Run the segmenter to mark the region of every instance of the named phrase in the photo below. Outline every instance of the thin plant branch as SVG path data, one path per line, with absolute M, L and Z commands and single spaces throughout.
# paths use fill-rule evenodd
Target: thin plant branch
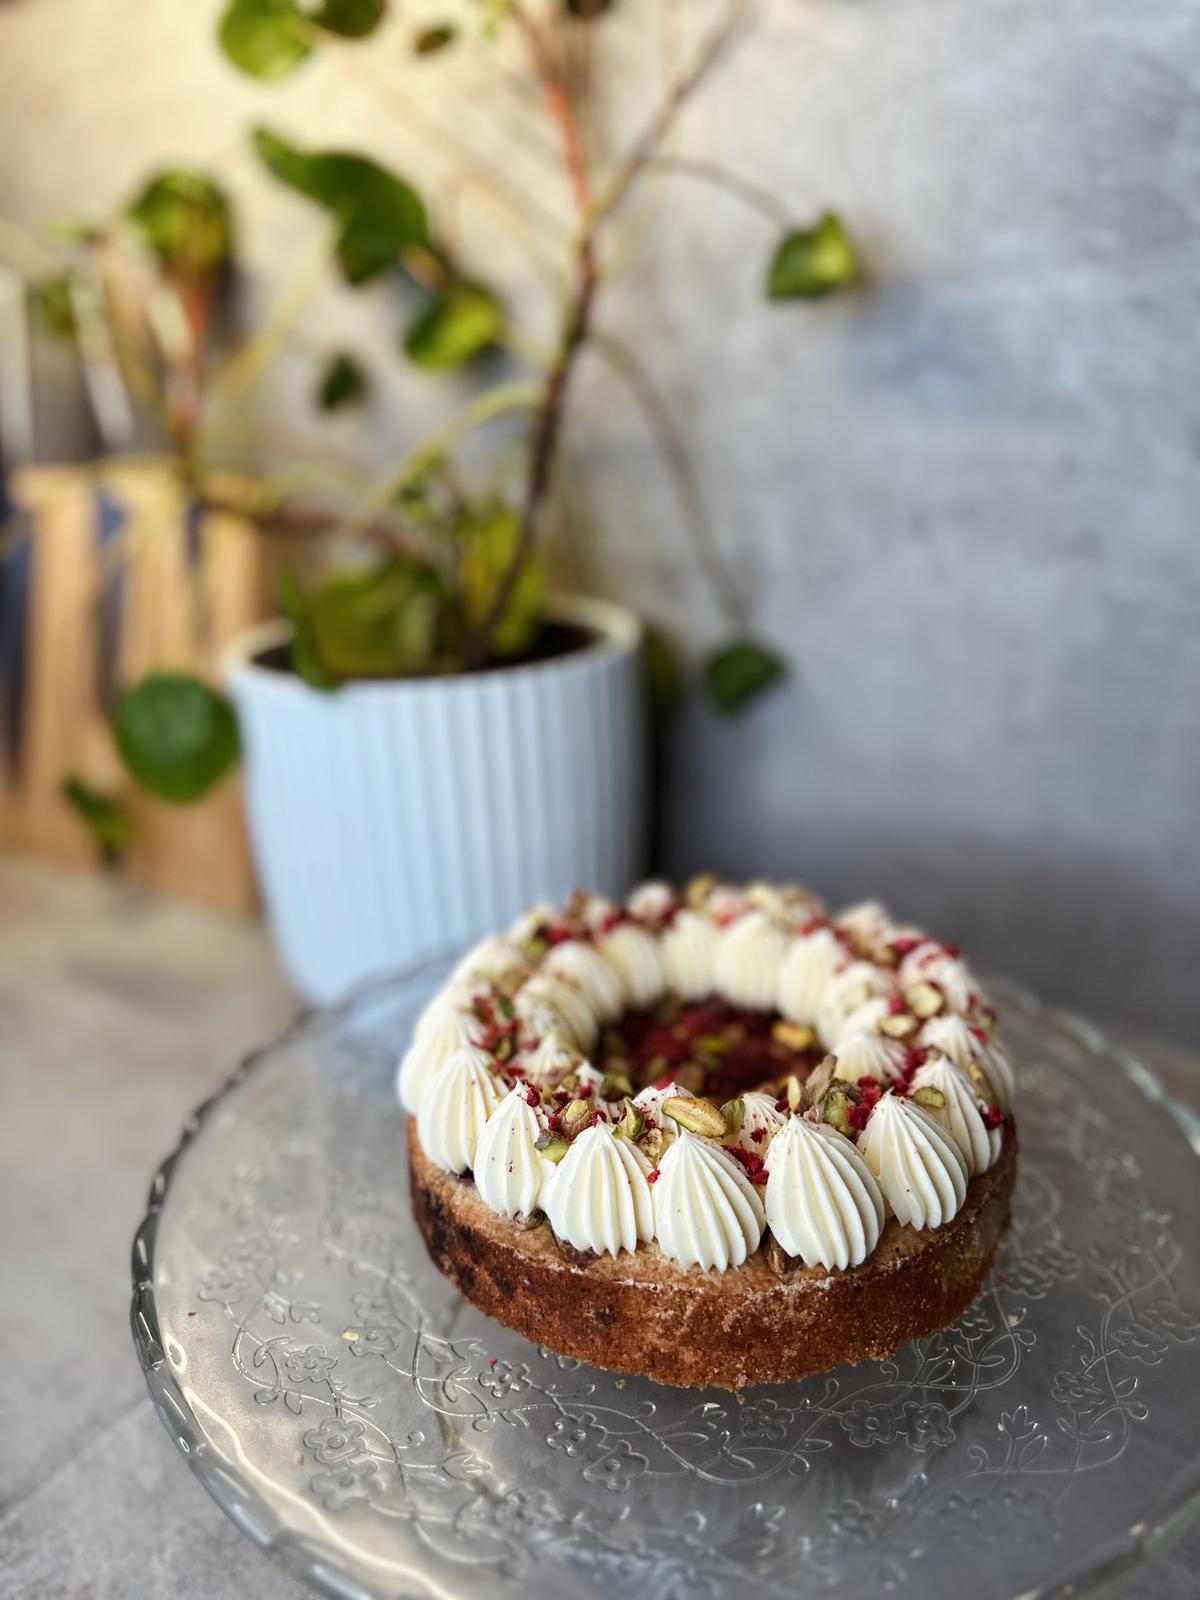
M 464 436 L 510 411 L 537 408 L 542 399 L 542 387 L 538 382 L 525 380 L 499 385 L 483 392 L 423 441 L 410 449 L 387 477 L 368 491 L 344 519 L 337 531 L 338 543 L 351 542 L 364 531 L 392 501 L 422 463 L 443 455 Z
M 280 350 L 318 286 L 333 254 L 336 234 L 326 227 L 302 256 L 290 281 L 263 327 L 240 348 L 211 386 L 207 405 L 195 438 L 197 472 L 203 478 L 215 444 L 230 428 L 239 408 Z
M 521 0 L 510 0 L 509 16 L 523 34 L 542 84 L 546 111 L 558 129 L 566 173 L 580 218 L 574 253 L 574 287 L 564 315 L 559 353 L 546 375 L 531 435 L 526 487 L 512 556 L 477 632 L 467 645 L 468 665 L 480 665 L 486 659 L 493 632 L 506 611 L 535 542 L 539 515 L 553 468 L 572 369 L 590 331 L 592 307 L 599 283 L 596 234 L 604 219 L 614 211 L 661 148 L 683 106 L 722 58 L 758 0 L 732 0 L 669 88 L 661 107 L 610 178 L 599 198 L 592 194 L 585 147 L 569 89 L 550 41 Z
M 757 0 L 731 0 L 700 46 L 691 62 L 670 87 L 660 107 L 610 178 L 595 203 L 594 214 L 597 222 L 617 208 L 648 165 L 654 160 L 684 106 L 728 51 L 757 4 Z
M 453 125 L 436 117 L 411 94 L 399 99 L 390 78 L 375 74 L 364 56 L 340 48 L 331 40 L 325 51 L 326 57 L 350 84 L 362 91 L 411 135 L 415 135 L 442 156 L 447 148 L 452 148 L 461 170 L 470 171 L 477 185 L 489 190 L 508 217 L 523 220 L 534 217 L 552 236 L 561 232 L 562 220 L 541 203 L 537 196 L 513 181 L 510 174 L 502 179 L 472 150 Z
M 530 443 L 528 474 L 513 553 L 478 629 L 467 645 L 468 665 L 480 665 L 486 658 L 493 632 L 506 612 L 535 541 L 539 511 L 552 474 L 565 399 L 574 361 L 588 333 L 592 303 L 598 283 L 590 179 L 585 148 L 570 94 L 550 44 L 522 4 L 512 0 L 509 15 L 522 31 L 543 84 L 547 112 L 558 129 L 570 188 L 580 217 L 574 255 L 574 290 L 565 312 L 559 351 L 544 379 Z
M 724 555 L 684 438 L 667 403 L 645 367 L 625 344 L 602 332 L 593 330 L 589 343 L 606 361 L 614 373 L 621 379 L 640 408 L 655 441 L 673 487 L 685 528 L 692 543 L 697 563 L 709 587 L 719 612 L 734 628 L 743 629 L 748 625 L 748 609 L 740 591 L 733 569 Z
M 648 165 L 647 172 L 690 178 L 720 190 L 739 200 L 748 208 L 777 226 L 788 227 L 794 220 L 790 211 L 771 191 L 744 177 L 736 171 L 711 160 L 680 155 L 660 156 Z

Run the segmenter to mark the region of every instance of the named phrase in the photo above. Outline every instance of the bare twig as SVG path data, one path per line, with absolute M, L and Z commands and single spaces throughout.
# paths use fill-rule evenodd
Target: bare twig
M 756 5 L 757 0 L 732 0 L 702 43 L 692 61 L 670 87 L 661 106 L 613 174 L 595 204 L 594 213 L 597 222 L 616 208 L 661 147 L 682 108 L 720 61 Z
M 626 345 L 603 332 L 592 331 L 590 344 L 624 383 L 644 414 L 672 483 L 686 529 L 691 540 L 698 565 L 724 618 L 738 628 L 746 628 L 749 614 L 732 569 L 723 552 L 684 439 L 667 403 L 644 366 Z
M 570 93 L 548 40 L 521 4 L 511 4 L 510 15 L 523 32 L 543 86 L 548 113 L 558 129 L 566 172 L 580 220 L 575 250 L 574 287 L 566 310 L 558 352 L 545 378 L 531 437 L 526 485 L 513 554 L 475 636 L 468 642 L 467 657 L 470 666 L 485 661 L 493 632 L 504 615 L 535 542 L 538 513 L 551 476 L 561 425 L 563 406 L 575 358 L 587 335 L 597 281 L 590 181 L 586 153 Z
M 589 334 L 593 303 L 599 282 L 596 249 L 596 232 L 656 155 L 684 104 L 719 62 L 757 0 L 731 0 L 691 61 L 670 86 L 661 107 L 609 180 L 601 196 L 592 196 L 584 143 L 568 86 L 548 39 L 520 0 L 510 0 L 509 14 L 524 35 L 542 84 L 547 111 L 558 129 L 565 167 L 579 216 L 571 297 L 565 311 L 558 355 L 546 375 L 531 437 L 526 487 L 513 554 L 485 616 L 467 651 L 468 664 L 480 665 L 486 658 L 492 634 L 507 608 L 535 542 L 539 512 L 549 483 L 562 427 L 564 405 L 574 363 Z M 727 588 L 726 596 L 740 612 L 740 599 Z
M 792 224 L 793 218 L 787 207 L 769 190 L 758 185 L 734 170 L 707 159 L 676 155 L 668 155 L 653 160 L 646 169 L 651 172 L 686 177 L 705 183 L 738 199 L 750 209 L 778 226 L 787 227 Z

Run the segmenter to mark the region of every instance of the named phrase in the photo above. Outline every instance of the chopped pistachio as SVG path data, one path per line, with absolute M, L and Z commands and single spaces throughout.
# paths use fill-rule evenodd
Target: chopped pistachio
M 631 1099 L 626 1098 L 623 1103 L 623 1116 L 614 1129 L 617 1136 L 637 1140 L 643 1133 L 645 1129 L 645 1118 L 634 1105 Z
M 926 1020 L 938 1014 L 943 1008 L 945 998 L 940 988 L 933 984 L 923 982 L 915 985 L 905 992 L 905 1001 L 910 1011 L 918 1018 Z
M 538 936 L 529 939 L 521 946 L 522 952 L 529 962 L 536 962 L 545 955 L 549 947 L 548 942 L 543 938 Z
M 656 1166 L 661 1155 L 665 1144 L 664 1134 L 660 1126 L 646 1127 L 637 1139 L 638 1146 L 651 1162 Z
M 835 1078 L 837 1069 L 837 1056 L 828 1053 L 820 1063 L 807 1077 L 803 1087 L 802 1106 L 806 1109 L 816 1104 Z
M 879 1025 L 879 1032 L 891 1038 L 901 1040 L 909 1039 L 917 1030 L 919 1026 L 918 1018 L 907 1011 L 884 1016 Z
M 631 1096 L 633 1092 L 633 1084 L 627 1073 L 621 1072 L 607 1072 L 599 1085 L 599 1097 L 606 1102 L 618 1100 Z
M 552 1133 L 548 1130 L 542 1130 L 536 1138 L 534 1148 L 545 1158 L 556 1164 L 562 1160 L 570 1148 L 568 1141 L 560 1135 Z
M 688 905 L 695 909 L 699 909 L 704 905 L 712 891 L 717 885 L 717 877 L 711 873 L 705 873 L 693 877 L 688 884 L 685 892 Z
M 709 1054 L 720 1055 L 728 1050 L 730 1041 L 724 1034 L 705 1034 L 697 1037 L 694 1042 L 696 1049 Z
M 702 1065 L 697 1062 L 689 1062 L 681 1066 L 675 1074 L 675 1081 L 682 1087 L 687 1089 L 693 1094 L 699 1094 L 703 1089 L 706 1081 L 707 1075 Z
M 725 1123 L 725 1137 L 730 1140 L 736 1140 L 742 1129 L 745 1118 L 745 1103 L 744 1098 L 739 1097 L 727 1101 L 721 1108 L 721 1114 Z
M 912 1091 L 910 1098 L 915 1102 L 928 1109 L 935 1110 L 945 1109 L 947 1102 L 944 1092 L 931 1085 L 926 1085 Z
M 726 1133 L 725 1119 L 721 1112 L 709 1101 L 691 1096 L 670 1096 L 661 1103 L 663 1115 L 670 1118 L 680 1126 L 700 1136 L 720 1138 Z
M 820 1100 L 819 1109 L 821 1120 L 848 1137 L 852 1131 L 848 1113 L 850 1106 L 857 1103 L 858 1097 L 857 1092 L 848 1085 L 839 1082 L 829 1088 Z
M 560 1114 L 559 1120 L 563 1137 L 570 1142 L 593 1121 L 594 1113 L 591 1103 L 587 1099 L 576 1098 L 571 1100 Z
M 815 1033 L 811 1027 L 780 1019 L 772 1028 L 772 1040 L 797 1053 L 811 1049 L 815 1041 Z
M 804 1103 L 804 1089 L 799 1078 L 794 1074 L 787 1078 L 784 1087 L 784 1094 L 791 1111 L 796 1112 L 800 1111 Z

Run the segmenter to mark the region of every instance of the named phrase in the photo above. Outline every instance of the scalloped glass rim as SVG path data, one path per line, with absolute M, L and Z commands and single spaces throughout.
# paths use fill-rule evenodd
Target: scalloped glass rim
M 146 1211 L 133 1240 L 131 1322 L 134 1345 L 153 1403 L 167 1431 L 207 1491 L 231 1520 L 266 1554 L 315 1591 L 342 1600 L 377 1600 L 377 1595 L 337 1568 L 329 1548 L 292 1530 L 250 1480 L 211 1456 L 199 1421 L 165 1356 L 154 1289 L 155 1249 L 159 1222 L 179 1160 L 226 1098 L 267 1058 L 305 1035 L 349 1018 L 379 995 L 409 992 L 414 1006 L 446 977 L 454 957 L 442 957 L 401 972 L 367 980 L 335 1005 L 307 1010 L 272 1039 L 246 1056 L 222 1086 L 195 1109 L 182 1128 L 179 1141 L 152 1177 Z M 1161 1504 L 1117 1540 L 1087 1573 L 1072 1573 L 1058 1587 L 1028 1592 L 1020 1600 L 1053 1600 L 1057 1596 L 1102 1600 L 1124 1588 L 1132 1576 L 1160 1557 L 1200 1516 L 1200 1461 L 1197 1457 L 1182 1470 L 1161 1497 Z M 1200 1117 L 1174 1099 L 1146 1064 L 1110 1041 L 1097 1026 L 1071 1013 L 1046 1007 L 1024 985 L 991 979 L 988 988 L 1030 1019 L 1060 1030 L 1088 1053 L 1114 1063 L 1150 1103 L 1176 1123 L 1194 1154 L 1200 1157 Z M 422 1592 L 414 1591 L 410 1600 L 425 1600 Z

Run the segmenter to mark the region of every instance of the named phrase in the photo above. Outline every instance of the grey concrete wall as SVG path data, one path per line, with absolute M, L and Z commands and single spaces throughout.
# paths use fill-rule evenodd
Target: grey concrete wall
M 732 725 L 693 705 L 670 737 L 663 838 L 669 867 L 802 874 L 834 898 L 875 891 L 1055 998 L 1188 1038 L 1200 1021 L 1200 541 L 1199 9 L 1185 0 L 812 0 L 766 0 L 763 22 L 680 129 L 679 149 L 735 166 L 788 197 L 800 216 L 833 202 L 854 222 L 872 264 L 870 290 L 834 306 L 769 308 L 755 301 L 771 229 L 683 179 L 661 188 L 640 262 L 613 289 L 601 321 L 647 354 L 689 438 L 725 549 L 737 564 L 756 628 L 794 664 L 788 684 Z M 278 269 L 313 232 L 309 214 L 263 187 L 237 152 L 240 123 L 255 114 L 317 141 L 368 143 L 432 179 L 464 145 L 483 153 L 505 145 L 507 170 L 542 193 L 548 153 L 516 99 L 479 93 L 487 62 L 454 64 L 445 92 L 413 91 L 419 115 L 398 130 L 371 93 L 328 64 L 275 91 L 233 80 L 206 42 L 210 7 L 195 0 L 27 0 L 0 13 L 0 209 L 33 220 L 120 194 L 151 155 L 232 161 L 233 186 L 249 207 L 246 246 L 258 273 Z M 685 562 L 677 512 L 643 425 L 595 360 L 581 373 L 570 451 L 570 553 L 578 579 L 637 604 L 701 651 L 721 633 L 707 593 Z M 431 380 L 408 377 L 362 429 L 336 433 L 335 450 L 380 461 L 448 402 Z M 637 88 L 651 54 L 651 19 L 640 4 L 606 24 L 602 53 L 613 67 L 607 139 L 638 125 Z M 382 293 L 352 305 L 332 288 L 317 301 L 305 338 L 372 341 L 395 309 Z M 532 289 L 489 222 L 468 235 L 523 301 Z M 275 398 L 307 384 L 314 352 L 302 344 L 280 368 Z M 676 6 L 689 32 L 707 6 Z M 398 56 L 391 83 L 412 81 Z

